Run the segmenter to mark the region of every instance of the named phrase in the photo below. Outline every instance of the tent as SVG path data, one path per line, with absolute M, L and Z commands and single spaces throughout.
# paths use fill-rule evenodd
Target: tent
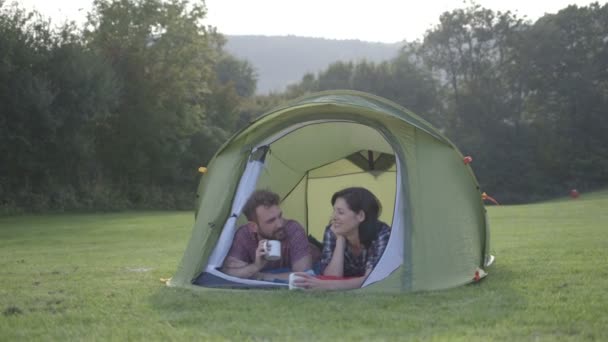
M 215 154 L 200 182 L 197 193 L 196 219 L 189 243 L 176 273 L 168 282 L 169 286 L 198 288 L 231 287 L 281 287 L 286 285 L 262 281 L 235 278 L 222 273 L 219 269 L 227 253 L 236 229 L 244 220 L 241 209 L 249 195 L 256 189 L 269 189 L 279 194 L 284 217 L 296 219 L 319 241 L 332 211 L 330 199 L 334 192 L 349 186 L 365 186 L 381 200 L 383 208 L 381 219 L 391 226 L 391 236 L 386 250 L 375 268 L 358 291 L 402 292 L 448 288 L 472 282 L 484 276 L 493 257 L 489 253 L 489 230 L 479 187 L 471 168 L 457 148 L 435 128 L 411 112 L 385 99 L 366 93 L 351 91 L 327 91 L 302 97 L 260 116 L 229 139 Z

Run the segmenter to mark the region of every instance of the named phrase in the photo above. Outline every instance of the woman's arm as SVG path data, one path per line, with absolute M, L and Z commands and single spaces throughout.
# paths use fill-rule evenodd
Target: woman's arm
M 294 285 L 308 290 L 340 290 L 353 289 L 360 288 L 369 274 L 369 270 L 364 276 L 351 278 L 340 280 L 322 280 L 310 275 L 306 273 L 295 273 L 299 278 L 294 281 Z
M 333 276 L 342 277 L 344 273 L 344 254 L 346 246 L 346 240 L 344 236 L 336 235 L 336 244 L 332 254 L 331 260 L 323 271 L 323 275 L 329 276 Z

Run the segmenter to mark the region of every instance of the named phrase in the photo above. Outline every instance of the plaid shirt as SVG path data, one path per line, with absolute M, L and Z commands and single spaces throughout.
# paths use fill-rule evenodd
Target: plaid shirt
M 373 240 L 368 248 L 362 250 L 358 256 L 355 256 L 350 245 L 347 242 L 344 254 L 344 277 L 350 277 L 363 276 L 368 269 L 372 269 L 376 266 L 388 243 L 390 235 L 390 227 L 381 221 L 381 226 L 378 232 L 377 238 Z M 323 248 L 321 260 L 321 275 L 331 260 L 336 244 L 336 236 L 331 230 L 329 225 L 325 230 L 323 242 Z
M 285 226 L 286 236 L 281 242 L 281 259 L 276 261 L 268 261 L 262 270 L 265 271 L 282 268 L 292 268 L 293 264 L 305 256 L 310 255 L 307 236 L 303 227 L 296 220 L 287 220 Z M 228 256 L 249 263 L 255 262 L 255 253 L 260 239 L 249 223 L 242 226 L 236 231 L 231 248 L 228 253 Z

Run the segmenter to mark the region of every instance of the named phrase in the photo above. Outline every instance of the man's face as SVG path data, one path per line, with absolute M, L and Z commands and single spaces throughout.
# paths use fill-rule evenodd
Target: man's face
M 258 206 L 256 209 L 256 218 L 257 232 L 262 239 L 283 240 L 286 235 L 284 224 L 285 222 L 282 216 L 282 210 L 276 205 L 268 207 L 264 206 Z

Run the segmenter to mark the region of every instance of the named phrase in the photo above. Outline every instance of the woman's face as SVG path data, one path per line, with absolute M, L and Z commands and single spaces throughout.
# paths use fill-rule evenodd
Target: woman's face
M 365 215 L 363 211 L 356 213 L 350 209 L 347 203 L 344 199 L 339 197 L 334 203 L 334 208 L 333 212 L 332 221 L 333 229 L 336 234 L 343 235 L 348 235 L 352 233 L 358 229 L 359 224 L 364 221 Z

